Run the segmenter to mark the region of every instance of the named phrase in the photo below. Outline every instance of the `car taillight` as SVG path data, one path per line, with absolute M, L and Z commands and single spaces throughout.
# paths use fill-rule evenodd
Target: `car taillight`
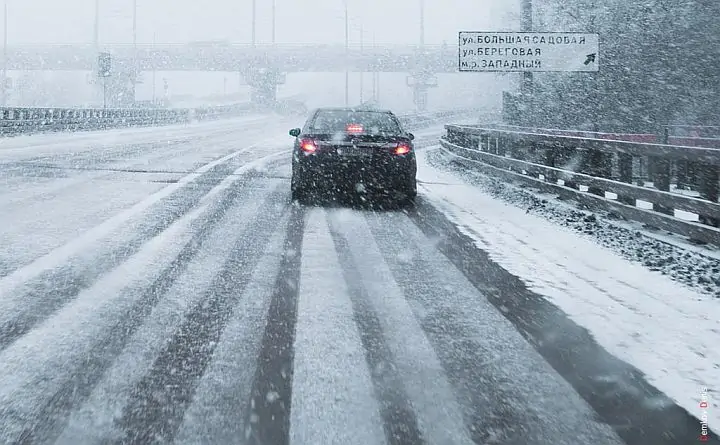
M 397 145 L 398 146 L 394 149 L 394 153 L 397 155 L 404 155 L 410 153 L 411 149 L 410 145 L 403 143 L 401 143 Z
M 317 146 L 314 140 L 310 139 L 303 139 L 300 143 L 300 147 L 303 152 L 308 153 L 312 153 L 316 151 L 317 150 Z

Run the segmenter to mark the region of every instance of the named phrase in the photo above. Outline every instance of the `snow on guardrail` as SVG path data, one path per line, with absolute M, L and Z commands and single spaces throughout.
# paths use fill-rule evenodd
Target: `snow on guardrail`
M 687 237 L 692 240 L 720 246 L 720 205 L 718 199 L 720 168 L 720 150 L 711 148 L 632 141 L 574 135 L 560 131 L 541 131 L 529 128 L 503 128 L 483 126 L 445 125 L 447 133 L 441 140 L 441 148 L 461 158 L 466 163 L 489 174 L 503 177 L 580 202 L 589 208 L 607 211 L 631 220 Z

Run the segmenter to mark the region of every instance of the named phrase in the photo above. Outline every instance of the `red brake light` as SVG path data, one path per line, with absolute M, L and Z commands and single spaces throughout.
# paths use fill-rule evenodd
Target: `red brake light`
M 346 129 L 347 133 L 355 134 L 362 133 L 364 130 L 362 125 L 360 124 L 347 124 Z
M 396 155 L 403 155 L 407 154 L 411 151 L 411 147 L 408 145 L 404 143 L 399 143 L 401 144 L 398 144 L 394 151 Z
M 312 153 L 316 151 L 317 150 L 317 146 L 313 140 L 311 139 L 302 139 L 300 143 L 301 150 L 305 152 L 306 153 Z

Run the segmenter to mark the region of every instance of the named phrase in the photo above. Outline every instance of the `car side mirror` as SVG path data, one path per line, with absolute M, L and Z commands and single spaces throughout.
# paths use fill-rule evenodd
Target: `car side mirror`
M 299 128 L 294 128 L 296 129 L 292 129 L 289 131 L 289 135 L 293 137 L 297 137 L 300 135 L 301 131 L 301 129 Z
M 415 138 L 414 134 L 410 133 L 407 134 L 408 137 L 411 141 L 415 139 Z

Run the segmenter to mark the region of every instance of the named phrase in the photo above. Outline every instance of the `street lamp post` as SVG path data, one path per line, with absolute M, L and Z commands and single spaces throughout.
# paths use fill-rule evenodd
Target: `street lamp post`
M 372 80 L 372 101 L 376 103 L 378 102 L 378 98 L 379 90 L 378 92 L 379 75 L 379 71 L 374 67 L 372 75 L 373 75 Z M 372 34 L 372 44 L 374 53 L 376 49 L 376 42 L 375 31 Z
M 94 22 L 93 45 L 95 56 L 95 81 L 93 82 L 96 86 L 99 81 L 100 71 L 99 57 L 101 49 L 100 48 L 100 0 L 95 0 L 94 11 Z M 106 107 L 107 97 L 106 89 L 107 85 L 107 78 L 103 76 L 102 80 L 103 84 L 102 89 L 96 88 L 96 99 L 100 101 L 99 95 L 102 95 L 103 107 Z
M 3 51 L 3 63 L 2 86 L 2 106 L 7 106 L 7 80 L 8 48 L 7 50 L 8 38 L 8 9 L 7 0 L 4 0 L 4 28 Z
M 524 115 L 527 125 L 531 124 L 531 117 L 534 113 L 533 84 L 533 73 L 525 70 L 521 82 L 521 92 L 524 102 L 528 104 L 529 112 Z M 527 32 L 533 32 L 533 19 L 532 0 L 522 0 L 522 31 Z M 526 102 L 524 99 L 529 99 Z
M 253 49 L 256 45 L 256 16 L 257 4 L 257 0 L 252 0 L 252 15 L 251 36 L 251 42 Z
M 275 45 L 276 41 L 276 0 L 272 0 L 272 29 L 271 42 L 273 46 Z
M 363 104 L 364 88 L 364 76 L 363 74 L 362 61 L 359 75 L 360 89 L 359 93 L 360 95 L 360 103 Z M 361 58 L 363 58 L 364 48 L 363 40 L 364 39 L 363 27 L 361 23 L 359 33 L 360 31 L 360 50 Z
M 348 0 L 344 0 L 345 14 L 345 105 L 349 106 L 349 47 L 349 28 L 348 5 Z
M 138 7 L 137 0 L 133 0 L 133 55 L 133 61 L 132 82 L 133 102 L 135 102 L 136 96 L 137 81 L 139 68 L 138 66 L 137 47 L 137 33 Z
M 133 50 L 136 54 L 137 49 L 137 33 L 138 7 L 137 0 L 133 0 L 133 31 L 132 29 L 133 35 Z M 135 57 L 137 55 L 135 54 L 134 54 Z
M 532 11 L 532 0 L 523 0 L 522 5 L 522 32 L 532 32 L 533 28 Z M 532 90 L 533 76 L 532 72 L 523 72 L 523 78 L 522 89 L 524 92 L 529 94 Z
M 153 106 L 155 106 L 157 100 L 156 97 L 156 68 L 154 60 L 155 55 L 156 43 L 156 34 L 154 31 L 153 36 L 152 52 L 153 56 L 151 60 L 153 61 L 152 64 L 152 94 Z
M 420 44 L 421 48 L 424 48 L 425 38 L 425 7 L 424 0 L 420 0 Z
M 98 53 L 99 51 L 99 33 L 100 11 L 100 0 L 95 0 L 95 7 L 94 30 L 94 36 L 93 41 L 95 52 Z

